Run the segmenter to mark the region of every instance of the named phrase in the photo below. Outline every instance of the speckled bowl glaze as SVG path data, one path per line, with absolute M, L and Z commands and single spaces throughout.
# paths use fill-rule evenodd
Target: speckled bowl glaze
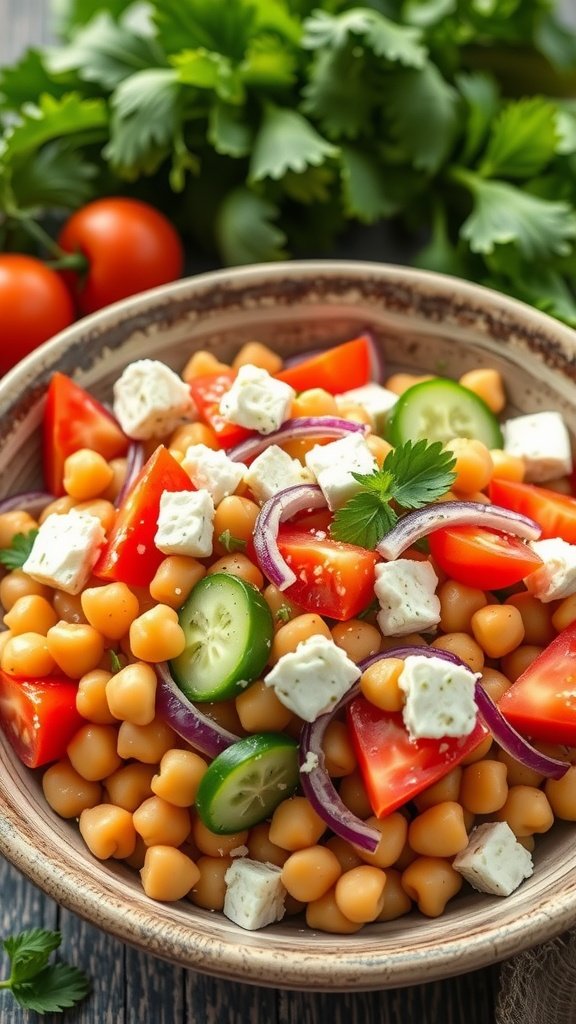
M 505 375 L 511 408 L 519 410 L 559 409 L 576 435 L 576 334 L 555 321 L 519 303 L 459 280 L 398 267 L 356 262 L 295 262 L 206 274 L 135 297 L 79 322 L 34 353 L 0 382 L 0 495 L 31 488 L 41 480 L 39 431 L 45 387 L 53 370 L 64 370 L 101 398 L 109 397 L 112 383 L 126 364 L 138 357 L 158 357 L 179 369 L 195 348 L 209 348 L 227 361 L 245 340 L 259 338 L 286 354 L 334 344 L 369 327 L 383 350 L 387 368 L 438 372 L 457 377 L 467 369 L 484 364 L 497 367 Z M 22 768 L 4 740 L 0 740 L 0 851 L 34 882 L 62 904 L 121 939 L 171 961 L 216 976 L 269 986 L 321 990 L 365 990 L 408 985 L 473 970 L 555 935 L 576 922 L 575 827 L 558 825 L 537 844 L 534 875 L 506 900 L 467 892 L 453 901 L 445 915 L 432 921 L 416 914 L 388 923 L 372 925 L 349 937 L 310 932 L 298 917 L 256 933 L 244 932 L 221 915 L 200 910 L 187 901 L 158 905 L 144 895 L 137 875 L 116 862 L 99 863 L 86 850 L 74 824 L 59 819 L 43 801 L 39 775 Z

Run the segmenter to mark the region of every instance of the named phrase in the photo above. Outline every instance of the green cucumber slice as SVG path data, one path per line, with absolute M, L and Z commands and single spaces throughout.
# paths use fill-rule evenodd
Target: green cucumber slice
M 227 699 L 235 696 L 260 675 L 268 660 L 274 629 L 272 614 L 264 598 L 254 586 L 237 577 L 227 573 L 214 573 L 206 576 L 196 584 L 179 613 L 179 620 L 186 637 L 186 647 L 182 654 L 171 661 L 170 666 L 175 681 L 190 700 L 204 702 Z
M 294 792 L 299 782 L 298 746 L 295 740 L 282 734 L 265 733 L 248 736 L 231 745 L 212 761 L 202 779 L 196 797 L 196 809 L 205 826 L 217 834 L 230 834 L 248 829 L 269 817 L 277 806 Z
M 445 378 L 435 378 L 414 385 L 406 390 L 391 409 L 386 428 L 386 437 L 395 447 L 409 440 L 416 441 L 421 439 L 445 443 L 454 438 L 461 437 L 479 440 L 489 448 L 502 448 L 503 439 L 498 420 L 483 400 L 474 393 L 455 381 Z

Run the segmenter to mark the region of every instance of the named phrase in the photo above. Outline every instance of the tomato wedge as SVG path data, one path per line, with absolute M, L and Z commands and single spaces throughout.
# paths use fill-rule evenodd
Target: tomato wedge
M 513 536 L 477 526 L 442 527 L 428 536 L 430 551 L 437 565 L 451 578 L 466 585 L 486 590 L 496 590 L 510 586 L 522 580 L 542 564 L 540 557 L 525 543 Z
M 517 730 L 527 736 L 553 743 L 576 745 L 576 622 L 557 636 L 528 667 L 505 692 L 499 702 L 500 711 Z
M 200 417 L 205 423 L 213 429 L 221 446 L 227 449 L 233 447 L 254 433 L 246 428 L 228 421 L 220 414 L 219 407 L 222 398 L 230 389 L 236 377 L 236 371 L 231 370 L 217 373 L 198 376 L 190 382 L 190 389 Z
M 542 529 L 542 540 L 559 537 L 572 544 L 576 544 L 576 498 L 561 494 L 551 490 L 534 485 L 494 479 L 489 485 L 489 496 L 493 503 L 528 516 L 535 520 Z
M 196 490 L 188 475 L 164 446 L 160 445 L 145 464 L 118 513 L 107 541 L 94 568 L 94 573 L 97 577 L 110 581 L 118 581 L 137 586 L 148 586 L 165 556 L 154 544 L 162 492 L 170 491 Z
M 354 388 L 362 386 L 371 380 L 371 351 L 370 342 L 367 336 L 363 335 L 355 339 L 308 358 L 276 374 L 276 378 L 289 384 L 298 392 L 314 388 L 321 388 L 335 395 Z
M 411 739 L 404 725 L 401 713 L 384 712 L 361 696 L 352 701 L 347 710 L 347 720 L 360 771 L 374 812 L 379 817 L 386 816 L 444 776 L 483 741 L 489 730 L 478 717 L 474 730 L 467 737 L 444 737 L 440 739 Z
M 34 768 L 62 758 L 65 754 L 68 743 L 84 721 L 76 709 L 77 681 L 64 676 L 39 678 L 15 678 L 0 670 L 0 725 L 8 740 L 20 759 L 26 766 Z
M 298 578 L 285 592 L 287 598 L 307 611 L 318 613 L 337 620 L 344 620 L 354 617 L 370 603 L 374 596 L 375 568 L 378 558 L 375 553 L 356 546 L 325 538 L 307 530 L 287 526 L 280 529 L 278 539 L 280 553 Z
M 108 460 L 123 455 L 127 450 L 129 441 L 112 415 L 94 398 L 65 374 L 56 371 L 52 377 L 48 388 L 44 417 L 43 444 L 43 456 L 44 476 L 47 489 L 56 496 L 64 495 L 63 478 L 64 462 L 69 455 L 84 447 L 92 449 Z

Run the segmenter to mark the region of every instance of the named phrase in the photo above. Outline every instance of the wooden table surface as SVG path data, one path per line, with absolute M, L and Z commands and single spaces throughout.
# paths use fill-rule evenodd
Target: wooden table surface
M 67 1011 L 64 1019 L 71 1024 L 219 1024 L 321 1024 L 327 1021 L 340 1024 L 493 1024 L 500 972 L 497 966 L 440 982 L 401 989 L 359 994 L 316 994 L 264 989 L 237 983 L 227 983 L 179 968 L 131 948 L 101 932 L 53 902 L 0 857 L 0 938 L 30 927 L 59 928 L 62 934 L 62 957 L 81 966 L 92 978 L 93 992 L 78 1008 Z M 50 10 L 49 0 L 0 0 L 0 65 L 16 58 L 27 46 L 49 39 Z M 0 993 L 0 1024 L 18 1024 L 38 1018 L 16 1007 L 8 994 Z M 49 1013 L 42 1019 L 48 1024 L 55 1024 L 63 1018 Z

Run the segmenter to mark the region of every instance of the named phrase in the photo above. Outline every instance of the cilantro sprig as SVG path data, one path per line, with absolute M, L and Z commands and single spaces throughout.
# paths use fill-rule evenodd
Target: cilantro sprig
M 226 529 L 219 535 L 218 539 L 219 541 L 228 553 L 241 552 L 245 551 L 247 546 L 246 541 L 233 535 L 229 529 Z
M 24 565 L 32 549 L 36 537 L 38 533 L 38 529 L 33 529 L 26 533 L 19 533 L 14 536 L 9 547 L 0 549 L 0 565 L 9 570 L 19 569 Z
M 60 932 L 40 929 L 32 929 L 2 940 L 2 946 L 10 961 L 10 976 L 0 982 L 0 989 L 9 990 L 14 998 L 21 1007 L 42 1014 L 49 1012 L 61 1012 L 65 1009 L 73 1006 L 86 996 L 91 988 L 86 976 L 80 969 L 60 962 L 49 963 L 50 956 L 61 944 Z
M 429 442 L 425 440 L 408 441 L 388 453 L 382 467 L 369 474 L 351 473 L 355 480 L 361 485 L 361 489 L 340 508 L 335 513 L 330 533 L 334 539 L 371 549 L 375 547 L 396 523 L 401 512 L 420 508 L 433 502 L 446 493 L 455 479 L 453 469 L 456 460 L 450 451 L 444 449 L 441 442 Z

